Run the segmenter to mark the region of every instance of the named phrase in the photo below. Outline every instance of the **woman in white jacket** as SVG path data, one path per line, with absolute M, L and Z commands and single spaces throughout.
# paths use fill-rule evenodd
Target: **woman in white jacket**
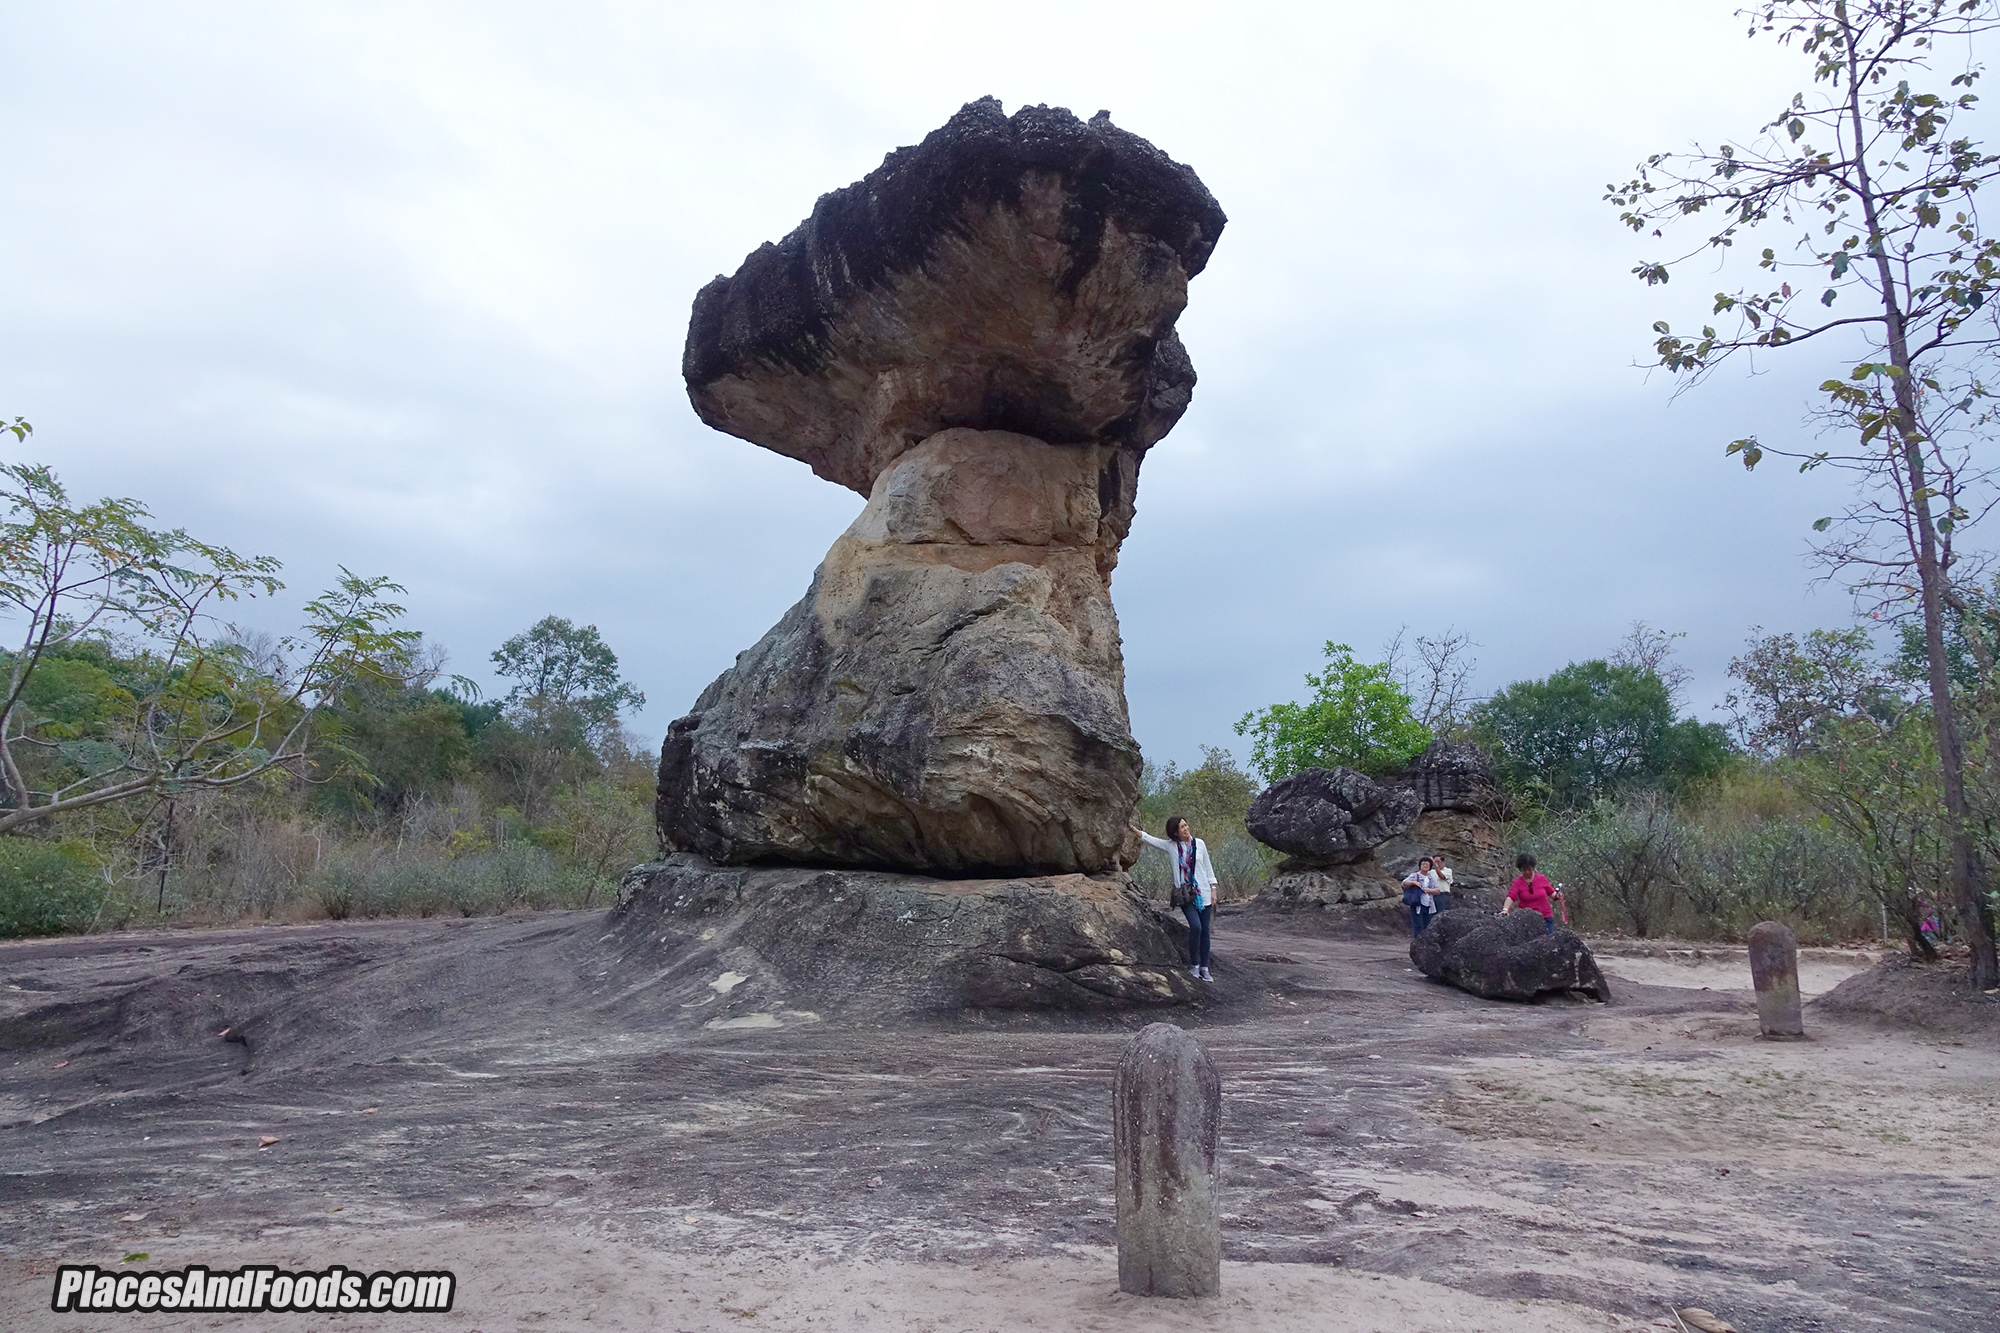
M 1210 963 L 1213 912 L 1217 880 L 1205 842 L 1193 836 L 1186 819 L 1176 814 L 1167 821 L 1165 839 L 1153 836 L 1134 824 L 1133 828 L 1147 844 L 1168 853 L 1172 860 L 1175 897 L 1189 924 L 1189 962 L 1195 976 L 1204 981 L 1213 981 Z

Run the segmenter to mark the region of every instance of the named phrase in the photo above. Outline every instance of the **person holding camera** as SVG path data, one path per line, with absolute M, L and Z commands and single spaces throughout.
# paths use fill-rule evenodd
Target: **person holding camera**
M 1516 862 L 1520 875 L 1512 881 L 1501 910 L 1503 915 L 1517 907 L 1537 912 L 1544 917 L 1549 934 L 1555 930 L 1555 909 L 1560 904 L 1564 926 L 1569 924 L 1566 900 L 1559 886 L 1553 885 L 1548 877 L 1536 872 L 1536 859 L 1531 853 L 1521 853 Z

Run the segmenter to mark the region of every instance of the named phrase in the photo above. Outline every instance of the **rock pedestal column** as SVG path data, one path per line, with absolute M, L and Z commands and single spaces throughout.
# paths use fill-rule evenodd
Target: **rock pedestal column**
M 1220 1118 L 1220 1080 L 1207 1051 L 1196 1039 L 1172 1024 L 1156 1023 L 1145 1028 L 1121 1058 L 1114 1085 L 1113 1139 L 1120 1290 L 1137 1295 L 1183 1298 L 1216 1295 L 1220 1287 L 1220 1227 L 1216 1161 Z
M 1767 1039 L 1798 1039 L 1804 1036 L 1797 966 L 1797 947 L 1793 932 L 1782 923 L 1766 921 L 1754 926 L 1749 934 L 1748 949 L 1761 1033 Z

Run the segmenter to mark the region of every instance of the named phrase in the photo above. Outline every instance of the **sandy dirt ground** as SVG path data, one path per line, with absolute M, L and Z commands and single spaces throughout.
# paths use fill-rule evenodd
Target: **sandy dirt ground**
M 1807 1010 L 1811 1042 L 1760 1042 L 1746 983 L 1691 968 L 1693 987 L 1640 984 L 1607 955 L 1617 1003 L 1493 1004 L 1422 979 L 1396 939 L 1328 937 L 1312 921 L 1231 908 L 1220 921 L 1213 999 L 1179 1019 L 1209 1046 L 1224 1076 L 1225 1295 L 1209 1302 L 1146 1302 L 1116 1293 L 1110 1191 L 1109 1072 L 1144 1016 L 1122 1020 L 814 1020 L 807 996 L 769 996 L 770 1024 L 704 1029 L 699 1006 L 604 958 L 602 913 L 153 934 L 0 944 L 0 1327 L 15 1329 L 721 1328 L 1586 1330 L 1673 1326 L 1665 1307 L 1702 1305 L 1743 1330 L 2000 1330 L 2000 1040 L 1992 1026 L 1944 1036 Z M 57 1263 L 120 1264 L 246 1264 L 452 1269 L 462 1294 L 449 1315 L 57 1315 L 47 1308 Z
M 1655 945 L 1641 949 L 1622 941 L 1597 944 L 1594 950 L 1602 967 L 1638 984 L 1686 988 L 1739 989 L 1748 986 L 1748 949 L 1705 945 Z M 1889 950 L 1812 948 L 1800 950 L 1798 968 L 1801 993 L 1810 998 L 1830 991 L 1842 982 L 1873 967 Z

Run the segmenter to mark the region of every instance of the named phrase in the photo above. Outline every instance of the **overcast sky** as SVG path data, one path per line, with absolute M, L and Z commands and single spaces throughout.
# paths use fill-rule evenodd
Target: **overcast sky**
M 1 3 L 0 410 L 36 424 L 26 455 L 53 463 L 76 491 L 140 496 L 165 523 L 284 561 L 295 598 L 248 616 L 274 630 L 342 564 L 407 584 L 412 624 L 451 649 L 454 669 L 491 683 L 490 650 L 549 612 L 597 625 L 651 702 L 634 726 L 651 740 L 794 601 L 861 501 L 795 463 L 700 425 L 677 370 L 693 292 L 976 96 L 1099 110 L 1197 169 L 1231 219 L 1179 326 L 1201 376 L 1191 411 L 1145 463 L 1135 526 L 1115 578 L 1135 732 L 1150 758 L 1191 762 L 1248 710 L 1295 696 L 1328 638 L 1374 653 L 1399 625 L 1472 634 L 1483 691 L 1610 651 L 1633 619 L 1681 632 L 1696 710 L 1708 718 L 1749 628 L 1806 629 L 1846 620 L 1845 595 L 1809 589 L 1808 524 L 1837 507 L 1836 481 L 1724 461 L 1730 438 L 1799 439 L 1806 394 L 1829 370 L 1811 355 L 1682 395 L 1640 368 L 1654 318 L 1697 324 L 1719 280 L 1697 270 L 1649 292 L 1628 271 L 1664 251 L 1629 235 L 1599 196 L 1648 152 L 1755 131 L 1803 81 L 1798 56 L 1747 38 L 1729 0 L 1381 4 L 640 4 Z

